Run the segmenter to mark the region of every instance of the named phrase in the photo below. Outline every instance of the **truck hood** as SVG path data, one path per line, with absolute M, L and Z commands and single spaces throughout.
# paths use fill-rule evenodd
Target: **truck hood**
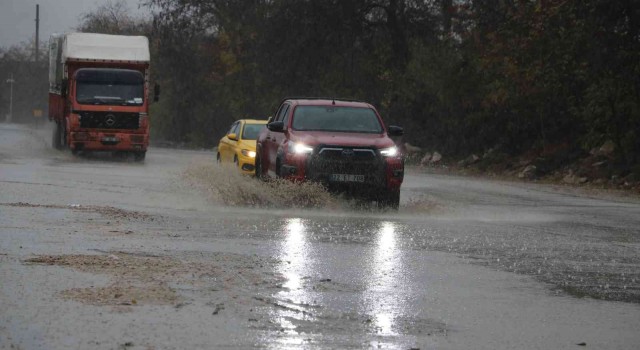
M 365 147 L 384 148 L 394 146 L 394 142 L 384 134 L 350 133 L 334 132 L 336 133 L 326 132 L 303 131 L 305 132 L 291 130 L 291 140 L 295 142 L 301 142 L 310 146 L 322 145 L 331 145 L 353 147 Z

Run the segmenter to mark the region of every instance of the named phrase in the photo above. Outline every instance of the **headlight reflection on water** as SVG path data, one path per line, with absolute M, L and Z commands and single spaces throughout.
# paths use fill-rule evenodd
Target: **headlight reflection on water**
M 302 287 L 302 274 L 306 266 L 307 251 L 306 230 L 305 225 L 303 220 L 298 218 L 292 218 L 287 221 L 285 228 L 286 237 L 280 252 L 281 265 L 281 272 L 287 280 L 283 286 L 291 290 L 296 290 Z
M 395 316 L 403 307 L 399 302 L 395 292 L 400 288 L 401 281 L 402 261 L 398 255 L 397 238 L 397 232 L 396 223 L 385 221 L 380 224 L 375 241 L 375 245 L 372 252 L 373 256 L 371 267 L 372 271 L 365 298 L 367 312 L 371 314 L 374 327 L 379 335 L 393 335 L 398 333 L 394 330 L 396 321 Z
M 354 311 L 370 319 L 365 326 L 377 336 L 393 336 L 399 334 L 398 323 L 408 310 L 404 281 L 402 252 L 398 235 L 400 231 L 397 223 L 383 220 L 366 230 L 372 239 L 371 244 L 356 250 L 360 255 L 345 260 L 352 263 L 363 262 L 364 271 L 356 269 L 361 285 L 365 288 L 354 293 L 353 305 L 346 299 L 345 309 L 331 311 L 351 315 Z M 283 337 L 270 338 L 269 342 L 276 348 L 301 345 L 316 337 L 308 332 L 299 332 L 296 320 L 303 321 L 318 322 L 314 313 L 307 313 L 304 305 L 316 304 L 318 299 L 323 299 L 322 293 L 312 288 L 314 279 L 314 269 L 323 266 L 321 262 L 315 261 L 318 257 L 319 252 L 314 250 L 311 242 L 314 226 L 308 219 L 293 218 L 285 220 L 282 227 L 283 239 L 278 250 L 279 264 L 276 271 L 284 278 L 282 289 L 272 296 L 288 307 L 272 309 L 270 316 L 271 322 L 281 327 Z M 343 277 L 350 276 L 348 272 Z
M 278 273 L 284 277 L 283 289 L 274 295 L 275 299 L 288 305 L 292 309 L 281 308 L 275 309 L 270 313 L 271 322 L 277 324 L 287 336 L 268 339 L 264 342 L 271 348 L 278 349 L 286 347 L 304 344 L 306 338 L 299 334 L 294 320 L 308 319 L 308 315 L 302 312 L 295 311 L 297 304 L 303 304 L 308 303 L 310 298 L 303 285 L 305 274 L 309 272 L 309 246 L 305 221 L 298 218 L 287 219 L 283 227 L 284 239 L 281 244 L 278 255 L 280 261 L 277 269 Z

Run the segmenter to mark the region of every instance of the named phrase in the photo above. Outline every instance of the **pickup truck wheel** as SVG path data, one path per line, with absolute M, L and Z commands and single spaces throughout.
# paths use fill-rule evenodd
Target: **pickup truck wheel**
M 282 177 L 281 174 L 281 162 L 280 158 L 277 158 L 276 161 L 276 166 L 275 171 L 277 179 L 278 178 Z
M 137 162 L 141 162 L 145 160 L 146 156 L 146 151 L 136 151 L 138 152 L 134 152 L 134 160 Z
M 262 170 L 261 158 L 259 152 L 256 152 L 255 165 L 255 170 L 254 168 L 255 176 L 258 179 L 263 179 Z
M 399 191 L 397 192 L 391 192 L 381 195 L 378 200 L 378 207 L 382 209 L 388 208 L 389 209 L 397 211 L 399 207 L 400 197 L 400 193 Z
M 62 143 L 62 130 L 61 126 L 59 122 L 55 122 L 55 124 L 52 135 L 52 145 L 55 149 L 59 150 L 63 150 Z

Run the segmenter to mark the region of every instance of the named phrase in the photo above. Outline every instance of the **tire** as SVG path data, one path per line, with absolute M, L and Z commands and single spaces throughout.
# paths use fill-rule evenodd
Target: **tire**
M 276 158 L 276 166 L 275 170 L 276 178 L 281 178 L 281 162 L 280 158 Z
M 145 160 L 146 156 L 146 151 L 136 151 L 138 152 L 134 152 L 134 160 L 137 162 L 141 162 Z
M 61 129 L 60 136 L 61 149 L 65 149 L 68 147 L 67 132 L 66 128 L 66 124 L 63 120 L 60 124 Z
M 238 155 L 234 155 L 234 157 L 233 162 L 236 167 L 239 167 L 239 162 L 237 156 Z
M 400 192 L 399 191 L 397 192 L 389 192 L 381 196 L 378 200 L 378 207 L 382 209 L 388 209 L 396 211 L 399 209 L 400 196 Z
M 52 135 L 52 147 L 58 150 L 63 150 L 62 143 L 61 144 L 62 139 L 61 132 L 62 134 L 60 123 L 56 122 L 55 123 L 55 124 Z
M 260 152 L 256 152 L 255 171 L 256 180 L 257 179 L 262 179 L 262 160 L 260 156 Z
M 71 150 L 72 155 L 77 156 L 79 155 L 80 151 L 80 150 L 76 148 Z

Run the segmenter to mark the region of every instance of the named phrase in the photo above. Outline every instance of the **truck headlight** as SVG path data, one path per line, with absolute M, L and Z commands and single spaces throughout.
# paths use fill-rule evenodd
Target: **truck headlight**
M 256 152 L 255 151 L 245 150 L 247 149 L 242 149 L 241 151 L 242 155 L 247 156 L 245 157 L 255 158 L 256 154 Z
M 398 154 L 398 150 L 397 147 L 393 146 L 388 148 L 380 149 L 380 152 L 383 156 L 388 157 L 393 157 L 397 155 Z
M 309 154 L 313 152 L 313 148 L 302 143 L 289 143 L 288 149 L 289 153 L 300 154 Z

